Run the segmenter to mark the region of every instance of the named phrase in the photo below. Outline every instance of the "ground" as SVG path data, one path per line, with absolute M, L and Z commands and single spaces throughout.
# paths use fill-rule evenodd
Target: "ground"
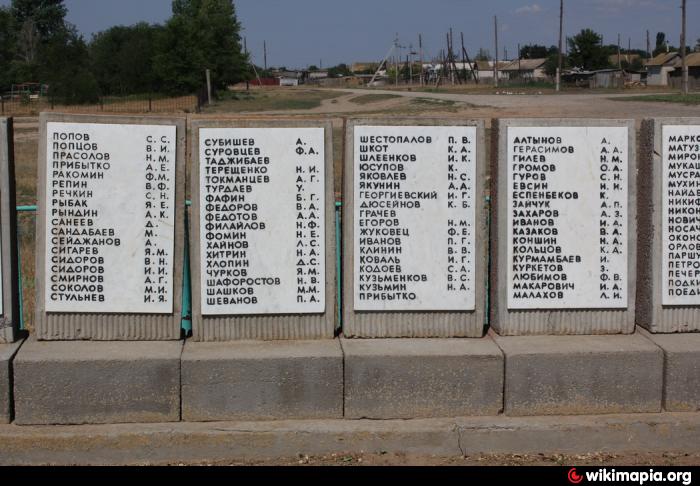
M 168 465 L 219 466 L 420 466 L 582 466 L 695 466 L 700 463 L 700 454 L 674 454 L 670 453 L 658 454 L 639 453 L 635 454 L 606 454 L 602 453 L 579 455 L 492 455 L 444 457 L 427 455 L 387 454 L 335 454 L 320 456 L 308 456 L 304 455 L 288 458 L 268 458 L 255 461 L 222 461 L 199 463 L 176 463 Z

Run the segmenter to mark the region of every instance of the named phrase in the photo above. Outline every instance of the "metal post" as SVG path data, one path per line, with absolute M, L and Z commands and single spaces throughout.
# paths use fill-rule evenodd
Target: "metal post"
M 212 106 L 212 93 L 211 80 L 211 76 L 210 69 L 206 69 L 207 92 L 208 98 L 208 104 Z
M 498 76 L 498 55 L 499 57 L 498 50 L 498 23 L 497 16 L 494 16 L 494 24 L 495 44 L 495 48 L 494 71 L 494 87 L 498 87 L 499 83 Z
M 686 29 L 687 25 L 686 18 L 686 0 L 682 0 L 682 18 L 681 41 L 681 48 L 682 70 L 682 94 L 687 95 L 689 94 L 689 87 L 688 70 L 686 52 Z

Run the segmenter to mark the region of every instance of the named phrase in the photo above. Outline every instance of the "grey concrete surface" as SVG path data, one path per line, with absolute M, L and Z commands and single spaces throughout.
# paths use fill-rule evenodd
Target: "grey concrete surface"
M 19 326 L 19 302 L 17 244 L 17 222 L 15 180 L 13 118 L 0 118 L 0 259 L 1 263 L 0 278 L 2 278 L 2 291 L 0 295 L 2 302 L 2 312 L 0 316 L 0 343 L 13 343 L 17 337 Z
M 84 424 L 180 421 L 180 360 L 183 342 L 39 342 L 32 340 L 23 345 L 14 362 L 15 423 L 22 425 Z
M 355 452 L 445 455 L 506 454 L 564 454 L 657 452 L 688 453 L 700 451 L 700 413 L 666 413 L 622 415 L 557 417 L 483 417 L 380 421 L 368 420 L 335 420 L 99 425 L 54 427 L 50 426 L 19 427 L 15 425 L 0 425 L 0 465 L 104 465 L 177 464 L 182 461 L 194 462 L 296 457 L 300 454 L 314 455 Z
M 493 337 L 505 356 L 505 414 L 512 416 L 561 415 L 660 412 L 662 399 L 663 375 L 663 355 L 662 350 L 640 334 L 630 335 L 594 336 L 539 336 Z
M 13 360 L 23 341 L 21 341 L 10 344 L 0 344 L 0 424 L 6 424 L 12 422 L 13 412 Z M 3 447 L 0 443 L 0 449 Z
M 381 419 L 483 415 L 496 415 L 502 410 L 503 374 L 503 355 L 490 337 L 479 339 L 383 339 L 369 340 L 341 339 L 345 359 L 345 417 Z
M 335 340 L 313 341 L 273 341 L 261 342 L 243 341 L 224 343 L 200 343 L 188 341 L 185 346 L 182 358 L 182 417 L 186 421 L 247 420 L 283 419 L 338 418 L 343 417 L 343 357 L 339 342 Z
M 690 412 L 700 411 L 700 334 L 651 334 L 641 330 L 644 335 L 662 349 L 664 354 L 664 406 L 665 411 Z

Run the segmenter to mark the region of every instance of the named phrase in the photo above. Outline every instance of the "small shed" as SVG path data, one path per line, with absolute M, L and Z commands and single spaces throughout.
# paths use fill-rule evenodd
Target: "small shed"
M 647 69 L 647 85 L 652 86 L 668 86 L 670 81 L 670 75 L 680 64 L 680 56 L 678 52 L 671 52 L 669 53 L 662 53 L 648 61 L 646 65 Z

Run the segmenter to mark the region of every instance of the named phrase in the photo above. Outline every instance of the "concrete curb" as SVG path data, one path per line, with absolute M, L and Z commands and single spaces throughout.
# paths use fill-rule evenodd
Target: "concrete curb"
M 369 420 L 332 420 L 104 425 L 72 426 L 32 426 L 0 425 L 0 465 L 158 464 L 185 461 L 189 462 L 292 457 L 300 453 L 312 455 L 349 452 L 379 452 L 424 454 L 454 456 L 483 453 L 506 454 L 550 453 L 579 454 L 594 452 L 675 452 L 688 453 L 700 451 L 700 413 L 663 413 L 659 414 L 627 414 L 598 416 L 536 417 L 523 418 L 493 417 L 375 421 Z

